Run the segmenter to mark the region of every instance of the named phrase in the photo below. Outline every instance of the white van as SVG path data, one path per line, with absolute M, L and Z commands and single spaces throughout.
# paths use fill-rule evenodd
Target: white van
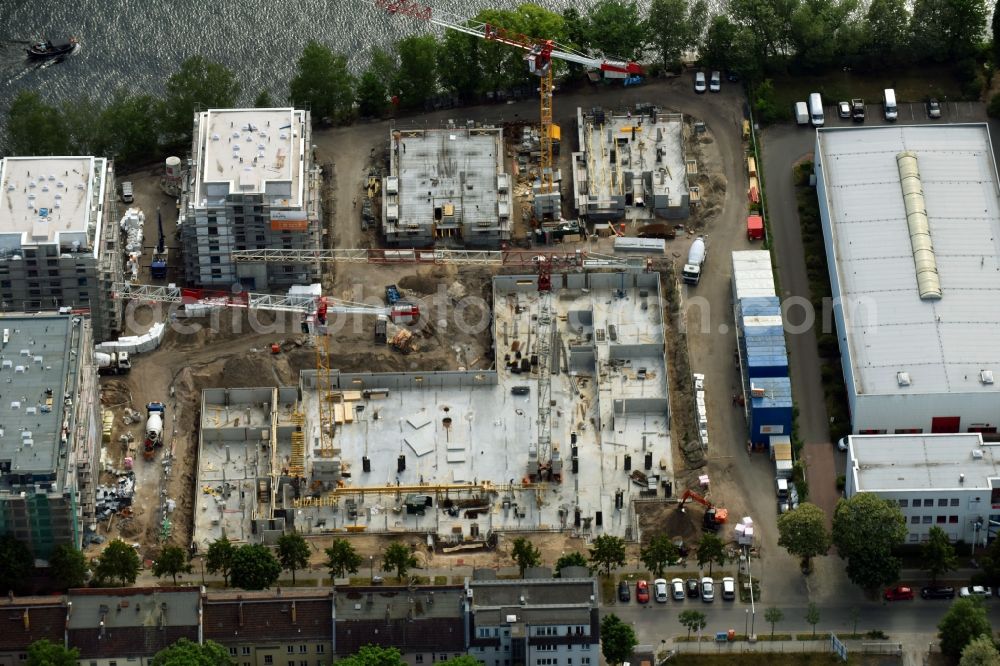
M 797 125 L 807 125 L 810 123 L 808 109 L 806 102 L 795 102 L 794 109 L 794 114 Z
M 886 121 L 896 121 L 898 116 L 898 109 L 894 89 L 885 89 L 883 94 L 884 114 Z
M 809 96 L 809 112 L 812 125 L 816 127 L 821 127 L 825 124 L 825 120 L 823 106 L 821 96 L 819 93 L 811 93 Z

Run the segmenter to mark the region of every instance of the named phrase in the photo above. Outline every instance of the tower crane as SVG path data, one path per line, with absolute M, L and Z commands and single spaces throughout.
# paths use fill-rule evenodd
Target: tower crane
M 642 67 L 635 62 L 594 57 L 557 43 L 553 40 L 535 38 L 490 24 L 464 18 L 412 0 L 376 0 L 376 4 L 392 14 L 402 14 L 446 28 L 491 41 L 502 43 L 526 51 L 525 58 L 529 71 L 540 78 L 540 192 L 549 195 L 553 188 L 552 141 L 552 96 L 553 84 L 552 59 L 563 60 L 601 71 L 606 78 L 623 78 L 642 73 Z

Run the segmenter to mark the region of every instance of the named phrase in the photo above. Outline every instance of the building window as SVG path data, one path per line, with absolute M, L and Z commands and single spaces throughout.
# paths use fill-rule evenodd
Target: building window
M 117 662 L 113 660 L 111 661 L 109 661 L 109 665 L 107 666 L 117 666 Z
M 957 524 L 959 521 L 959 516 L 955 515 L 950 515 L 952 516 L 948 516 L 948 523 L 951 524 Z
M 235 647 L 231 647 L 230 646 L 229 651 L 230 656 L 236 656 L 237 654 L 237 648 Z
M 21 661 L 27 661 L 28 656 L 27 653 L 20 653 L 18 656 L 18 660 Z
M 288 666 L 296 666 L 295 661 L 293 660 L 288 660 Z
M 321 654 L 325 652 L 325 646 L 322 644 L 317 644 L 316 648 L 316 652 Z
M 217 235 L 218 233 L 218 228 L 215 226 L 209 226 L 207 229 L 207 233 L 210 235 Z
M 588 666 L 590 663 L 590 658 L 588 657 L 581 657 L 581 662 L 584 666 Z
M 308 645 L 302 643 L 299 647 L 299 652 L 302 653 L 307 653 L 308 651 Z
M 898 500 L 898 506 L 901 508 L 907 508 L 909 505 L 909 500 L 907 499 L 902 499 Z
M 923 516 L 922 519 L 922 523 L 925 524 L 931 524 L 932 522 L 932 516 Z
M 958 498 L 951 498 L 950 501 L 950 505 L 951 507 L 955 507 L 960 505 L 960 499 Z
M 415 657 L 415 663 L 420 664 L 424 663 L 423 662 L 423 654 L 416 654 Z
M 243 646 L 241 649 L 241 654 L 245 656 L 249 656 L 251 653 L 251 648 L 248 646 Z
M 442 654 L 439 655 L 439 660 L 442 661 L 446 661 L 447 659 L 447 655 L 442 653 Z
M 936 517 L 936 523 L 939 524 L 944 524 L 946 521 L 946 516 L 940 515 Z
M 294 645 L 288 645 L 287 648 L 287 653 L 292 654 L 294 653 Z
M 271 655 L 265 655 L 264 658 L 264 663 L 265 665 L 269 665 L 273 664 L 273 656 Z
M 300 660 L 299 662 L 299 666 L 309 666 L 309 664 L 308 660 Z
M 910 534 L 909 535 L 909 541 L 912 542 L 918 542 L 919 540 L 919 535 L 912 533 Z
M 944 507 L 948 506 L 948 499 L 946 498 L 939 498 L 937 504 L 938 507 Z

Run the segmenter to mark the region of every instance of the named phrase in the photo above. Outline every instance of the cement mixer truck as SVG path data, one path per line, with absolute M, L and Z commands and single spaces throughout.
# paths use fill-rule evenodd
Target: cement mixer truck
M 128 352 L 94 352 L 94 359 L 99 375 L 115 375 L 126 374 L 130 371 L 131 366 Z
M 155 449 L 163 446 L 163 423 L 165 411 L 165 404 L 158 402 L 152 402 L 147 405 L 147 417 L 143 456 L 145 460 L 152 460 L 155 454 Z

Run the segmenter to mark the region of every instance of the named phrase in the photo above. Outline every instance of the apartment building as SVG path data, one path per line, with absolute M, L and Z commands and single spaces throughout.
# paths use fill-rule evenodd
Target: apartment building
M 94 522 L 100 441 L 98 380 L 92 361 L 93 343 L 87 318 L 73 315 L 0 315 L 0 381 L 5 395 L 0 401 L 0 534 L 7 533 L 27 544 L 36 558 L 46 560 L 55 546 L 66 543 L 80 547 L 83 526 Z
M 264 109 L 216 109 L 195 113 L 192 153 L 184 182 L 179 219 L 184 256 L 185 277 L 190 284 L 228 289 L 237 284 L 246 289 L 266 290 L 319 281 L 320 264 L 234 263 L 231 254 L 233 250 L 283 249 L 319 249 L 323 235 L 320 196 L 320 170 L 314 165 L 309 111 L 290 108 Z
M 95 157 L 7 157 L 0 160 L 0 311 L 35 311 L 65 308 L 89 312 L 96 341 L 111 339 L 121 330 L 122 304 L 114 298 L 114 284 L 122 279 L 122 257 L 119 245 L 113 166 L 107 159 Z
M 28 659 L 27 650 L 31 643 L 41 640 L 48 640 L 58 644 L 63 644 L 65 637 L 66 608 L 62 597 L 24 597 L 16 598 L 12 595 L 0 596 L 0 614 L 4 619 L 0 633 L 0 666 L 23 666 Z

